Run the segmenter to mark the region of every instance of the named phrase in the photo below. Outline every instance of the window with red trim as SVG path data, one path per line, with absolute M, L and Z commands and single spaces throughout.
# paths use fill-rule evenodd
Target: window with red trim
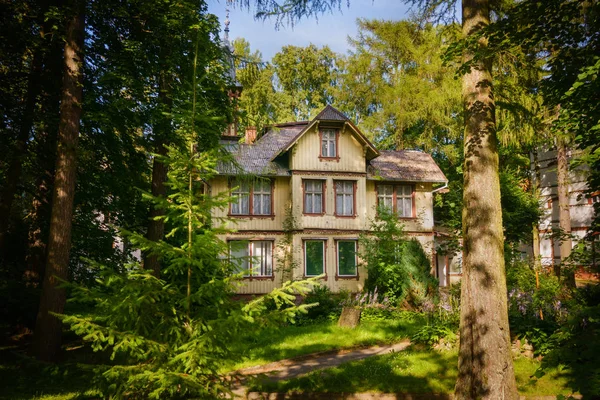
M 337 246 L 337 270 L 338 276 L 344 277 L 345 276 L 357 276 L 357 244 L 356 240 L 338 240 L 336 244 Z
M 324 213 L 324 180 L 303 180 L 304 190 L 304 208 L 303 212 L 306 214 L 318 214 L 320 215 Z
M 414 189 L 413 185 L 401 185 L 381 184 L 377 186 L 377 203 L 378 207 L 396 213 L 399 217 L 406 218 L 410 218 L 414 217 Z
M 305 272 L 305 276 L 316 276 L 321 275 L 325 273 L 325 240 L 304 240 Z
M 242 216 L 252 215 L 263 216 L 269 216 L 273 215 L 272 198 L 273 200 L 273 186 L 271 180 L 262 179 L 252 184 L 242 181 L 236 181 L 231 184 L 233 188 L 232 193 L 233 198 L 230 204 L 230 214 Z
M 336 209 L 336 216 L 354 216 L 355 198 L 355 181 L 335 181 Z
M 273 257 L 272 255 L 273 241 L 229 241 L 230 259 L 235 266 L 236 272 L 243 272 L 245 277 L 269 277 L 273 275 Z
M 337 133 L 335 129 L 321 129 L 321 157 L 326 158 L 337 158 Z

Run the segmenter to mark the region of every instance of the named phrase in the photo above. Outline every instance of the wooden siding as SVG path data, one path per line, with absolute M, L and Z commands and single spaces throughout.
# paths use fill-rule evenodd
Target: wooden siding
M 415 194 L 414 198 L 415 204 L 415 218 L 403 218 L 402 221 L 404 224 L 405 231 L 416 232 L 432 232 L 434 223 L 433 216 L 433 206 L 432 183 L 414 183 Z M 381 182 L 370 181 L 366 181 L 366 219 L 369 221 L 374 219 L 376 215 L 377 197 L 376 185 Z M 390 184 L 396 185 L 401 184 L 407 184 L 407 182 L 390 182 Z
M 304 241 L 309 240 L 324 240 L 326 244 L 325 253 L 325 272 L 326 278 L 320 282 L 327 285 L 332 291 L 337 292 L 341 290 L 347 290 L 351 292 L 358 292 L 362 291 L 366 277 L 366 270 L 361 264 L 359 258 L 358 273 L 358 277 L 347 278 L 347 277 L 336 279 L 337 273 L 337 259 L 336 240 L 357 240 L 359 235 L 347 235 L 343 234 L 335 235 L 311 234 L 299 234 L 294 236 L 293 243 L 294 258 L 296 266 L 294 273 L 294 279 L 303 279 L 305 271 L 304 252 Z M 358 245 L 358 252 L 361 253 L 360 245 Z
M 354 172 L 366 173 L 366 166 L 365 149 L 353 136 L 350 128 L 339 128 L 338 148 L 337 148 L 339 160 L 321 160 L 319 157 L 321 149 L 321 143 L 318 127 L 315 126 L 303 135 L 293 147 L 291 151 L 292 155 L 290 158 L 290 169 L 301 171 L 331 171 Z
M 284 273 L 281 262 L 283 253 L 283 244 L 282 246 L 283 235 L 261 234 L 241 234 L 233 236 L 221 236 L 220 240 L 246 240 L 250 241 L 259 240 L 273 241 L 273 258 L 272 262 L 273 270 L 273 278 L 260 277 L 246 278 L 242 279 L 236 293 L 241 294 L 265 294 L 270 292 L 274 289 L 281 286 L 284 281 Z
M 361 230 L 365 228 L 367 223 L 366 219 L 367 213 L 366 205 L 364 200 L 366 196 L 365 178 L 350 175 L 346 176 L 342 175 L 331 177 L 324 173 L 323 175 L 311 174 L 301 174 L 299 173 L 292 176 L 292 189 L 293 211 L 299 229 L 321 229 L 344 230 Z M 321 180 L 325 182 L 325 211 L 323 215 L 303 215 L 303 179 L 317 180 Z M 355 217 L 341 217 L 335 216 L 335 204 L 334 183 L 338 180 L 352 181 L 356 184 L 355 201 Z
M 290 178 L 284 177 L 279 177 L 274 179 L 273 202 L 273 217 L 253 216 L 244 216 L 242 217 L 232 216 L 230 221 L 226 223 L 226 228 L 243 231 L 281 231 L 286 217 L 286 209 L 290 204 Z M 229 189 L 228 177 L 217 177 L 211 181 L 211 194 L 227 193 Z M 229 208 L 214 211 L 213 215 L 218 218 L 226 218 L 229 212 Z

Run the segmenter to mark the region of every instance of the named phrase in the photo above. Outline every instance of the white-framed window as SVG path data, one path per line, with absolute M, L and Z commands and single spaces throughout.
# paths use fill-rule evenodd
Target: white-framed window
M 305 276 L 317 276 L 325 273 L 325 250 L 326 246 L 324 240 L 304 240 L 304 254 Z
M 324 180 L 303 180 L 304 190 L 304 214 L 320 214 L 324 213 Z
M 335 181 L 336 207 L 335 214 L 338 216 L 354 216 L 354 209 L 355 181 Z
M 336 138 L 336 129 L 322 129 L 321 132 L 321 157 L 329 158 L 333 158 L 337 157 Z
M 338 276 L 357 276 L 357 240 L 337 240 L 336 244 L 337 248 L 337 272 Z
M 261 277 L 269 277 L 273 275 L 273 242 L 264 240 L 260 241 L 239 241 L 229 241 L 229 249 L 231 261 L 234 263 L 236 272 L 244 272 L 244 276 Z
M 272 215 L 272 189 L 273 191 L 272 181 L 267 179 L 261 179 L 252 184 L 244 181 L 233 181 L 231 185 L 233 187 L 232 194 L 233 198 L 230 204 L 230 214 L 243 216 L 250 215 L 264 215 L 268 216 Z
M 263 180 L 256 182 L 253 186 L 253 215 L 271 215 L 271 201 L 272 191 L 271 182 L 267 180 Z

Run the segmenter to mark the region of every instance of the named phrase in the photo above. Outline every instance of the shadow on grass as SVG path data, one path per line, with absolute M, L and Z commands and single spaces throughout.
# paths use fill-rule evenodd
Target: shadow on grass
M 241 337 L 239 341 L 233 345 L 235 351 L 249 362 L 237 365 L 254 364 L 252 361 L 268 362 L 297 357 L 313 353 L 396 342 L 408 338 L 419 328 L 424 324 L 424 320 L 413 318 L 409 320 L 362 321 L 358 328 L 351 329 L 338 327 L 335 322 L 323 322 L 301 326 L 292 325 L 276 328 L 267 328 L 253 336 Z
M 370 358 L 360 361 L 343 364 L 338 367 L 313 372 L 303 377 L 287 381 L 273 382 L 266 380 L 258 380 L 250 386 L 252 390 L 264 392 L 284 392 L 288 393 L 303 392 L 344 393 L 371 392 L 425 394 L 440 394 L 444 398 L 453 391 L 457 375 L 456 367 L 457 361 L 455 353 L 442 353 L 431 351 L 418 352 L 410 349 L 405 351 Z
M 9 399 L 14 400 L 38 398 L 67 399 L 99 399 L 98 393 L 91 389 L 94 376 L 94 364 L 81 363 L 89 359 L 88 351 L 84 349 L 71 352 L 67 352 L 66 359 L 59 363 L 55 364 L 42 363 L 26 355 L 25 350 L 14 347 L 0 349 L 0 382 L 2 382 L 2 389 L 0 393 L 0 399 Z

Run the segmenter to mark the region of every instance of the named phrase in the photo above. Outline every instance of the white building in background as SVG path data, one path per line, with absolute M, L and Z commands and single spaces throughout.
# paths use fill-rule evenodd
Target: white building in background
M 552 236 L 553 231 L 559 227 L 559 216 L 557 166 L 557 150 L 538 151 L 538 160 L 540 184 L 540 200 L 543 213 L 539 223 L 540 241 L 540 250 L 541 262 L 543 266 L 550 267 L 561 262 L 560 241 Z M 574 167 L 570 165 L 569 172 L 569 200 L 571 223 L 571 232 L 574 237 L 573 246 L 587 234 L 594 216 L 594 203 L 600 202 L 600 193 L 595 193 L 591 196 L 587 195 L 587 168 L 583 166 Z M 538 172 L 533 169 L 532 176 L 536 176 Z M 569 161 L 573 158 L 569 152 Z M 532 159 L 532 169 L 534 164 Z

